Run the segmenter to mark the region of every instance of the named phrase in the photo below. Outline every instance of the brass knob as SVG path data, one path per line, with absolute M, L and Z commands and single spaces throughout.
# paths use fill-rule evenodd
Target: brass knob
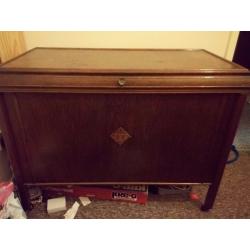
M 118 85 L 123 86 L 126 84 L 126 80 L 122 78 L 121 77 L 118 81 Z

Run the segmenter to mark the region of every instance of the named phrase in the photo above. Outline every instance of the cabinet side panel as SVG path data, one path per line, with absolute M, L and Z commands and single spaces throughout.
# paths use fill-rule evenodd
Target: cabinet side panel
M 12 139 L 16 147 L 15 156 L 18 160 L 18 171 L 20 171 L 21 172 L 23 181 L 26 182 L 27 180 L 32 181 L 33 181 L 32 176 L 31 165 L 28 161 L 30 153 L 28 151 L 28 147 L 26 143 L 26 134 L 27 134 L 24 130 L 23 122 L 21 117 L 19 104 L 17 98 L 17 94 L 15 93 L 5 93 L 4 96 L 4 101 L 6 105 L 6 109 L 10 126 Z
M 2 132 L 3 137 L 7 152 L 9 164 L 13 171 L 13 175 L 15 176 L 16 180 L 18 183 L 22 183 L 23 179 L 22 172 L 20 168 L 20 161 L 18 157 L 16 143 L 11 124 L 7 107 L 5 100 L 5 94 L 1 93 L 3 94 L 0 94 L 0 128 Z

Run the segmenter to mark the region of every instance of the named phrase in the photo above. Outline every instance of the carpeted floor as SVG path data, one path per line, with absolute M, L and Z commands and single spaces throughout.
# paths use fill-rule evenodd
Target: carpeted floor
M 248 102 L 247 102 L 242 113 L 242 114 L 240 122 L 235 138 L 234 143 L 236 146 L 238 150 L 245 151 L 250 151 L 250 99 L 248 104 Z
M 142 205 L 130 203 L 113 201 L 94 201 L 86 207 L 80 206 L 76 218 L 106 218 L 104 219 L 111 218 L 250 218 L 250 152 L 241 152 L 239 160 L 235 163 L 228 165 L 225 170 L 223 178 L 217 197 L 214 208 L 208 212 L 201 212 L 199 208 L 199 204 L 189 201 L 186 197 L 179 195 L 166 195 L 162 196 L 156 195 L 151 195 L 146 205 Z M 63 218 L 63 213 L 48 215 L 46 211 L 46 203 L 42 203 L 28 213 L 28 218 Z M 202 186 L 197 186 L 193 189 L 200 197 L 204 197 L 206 193 L 206 187 Z M 69 208 L 75 200 L 67 199 L 67 207 Z

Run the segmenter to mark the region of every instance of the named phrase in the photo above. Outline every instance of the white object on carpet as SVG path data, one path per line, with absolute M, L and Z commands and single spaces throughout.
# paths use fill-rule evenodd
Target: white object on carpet
M 65 219 L 74 219 L 75 216 L 78 210 L 79 206 L 80 206 L 78 202 L 75 202 L 71 208 L 64 214 Z
M 66 210 L 66 201 L 65 197 L 60 197 L 58 198 L 48 199 L 47 204 L 47 210 L 48 214 L 62 211 Z
M 86 206 L 90 204 L 91 202 L 89 198 L 87 197 L 79 197 L 80 200 L 83 206 Z

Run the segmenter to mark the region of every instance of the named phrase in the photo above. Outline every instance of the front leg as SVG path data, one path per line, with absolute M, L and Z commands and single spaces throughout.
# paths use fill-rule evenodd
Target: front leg
M 201 207 L 201 211 L 209 211 L 213 207 L 216 196 L 218 191 L 219 185 L 220 184 L 216 184 L 212 183 L 209 187 L 207 193 L 204 203 Z
M 28 189 L 25 185 L 21 184 L 17 184 L 18 192 L 20 199 L 21 204 L 25 212 L 26 211 L 31 210 L 32 206 L 31 206 L 29 194 Z

